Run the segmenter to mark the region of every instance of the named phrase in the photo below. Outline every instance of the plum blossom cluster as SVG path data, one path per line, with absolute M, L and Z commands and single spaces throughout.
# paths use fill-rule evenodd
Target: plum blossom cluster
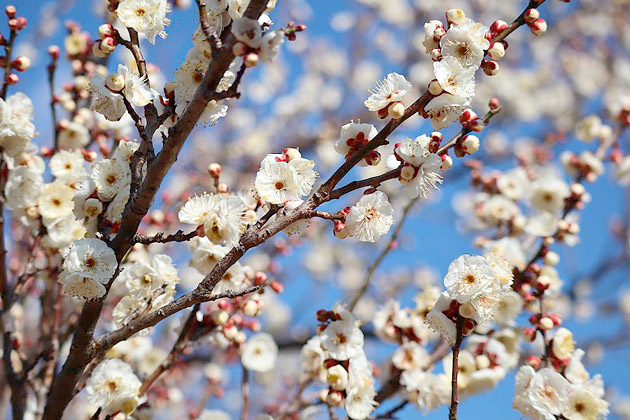
M 452 343 L 456 343 L 458 335 L 469 336 L 478 324 L 484 325 L 495 319 L 498 307 L 506 296 L 510 295 L 513 278 L 512 268 L 506 260 L 494 254 L 489 254 L 485 256 L 473 255 L 462 255 L 452 262 L 444 279 L 445 290 L 440 296 L 427 316 L 427 323 Z
M 321 399 L 332 407 L 343 406 L 350 417 L 361 420 L 368 418 L 377 404 L 375 400 L 376 394 L 374 383 L 372 366 L 366 357 L 363 347 L 364 341 L 364 335 L 359 327 L 359 323 L 349 311 L 341 304 L 336 304 L 331 311 L 323 310 L 318 311 L 317 318 L 320 323 L 318 327 L 318 335 L 311 338 L 301 350 L 301 362 L 304 371 L 315 380 L 325 383 L 329 387 L 321 391 Z

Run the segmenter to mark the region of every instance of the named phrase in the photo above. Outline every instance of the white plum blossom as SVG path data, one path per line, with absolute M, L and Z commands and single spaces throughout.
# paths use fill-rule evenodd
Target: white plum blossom
M 519 370 L 516 376 L 516 385 L 514 402 L 514 406 L 520 413 L 529 418 L 534 419 L 539 419 L 552 420 L 561 414 L 568 400 L 568 395 L 570 387 L 570 383 L 562 375 L 551 368 L 544 368 L 536 372 L 529 366 L 522 366 Z
M 63 270 L 59 277 L 59 281 L 63 283 L 64 291 L 67 295 L 87 299 L 95 299 L 103 296 L 106 290 L 105 286 L 112 277 L 117 266 L 117 260 L 113 250 L 108 247 L 106 243 L 99 239 L 93 238 L 85 238 L 73 242 L 63 262 Z
M 115 413 L 121 411 L 126 414 L 130 414 L 136 409 L 138 402 L 141 383 L 129 365 L 120 359 L 106 359 L 99 364 L 94 370 L 86 382 L 87 399 L 95 406 L 101 408 L 107 413 Z
M 460 62 L 462 66 L 469 67 L 475 69 L 479 67 L 483 59 L 485 50 L 489 49 L 490 43 L 485 36 L 489 32 L 489 28 L 468 18 L 464 18 L 462 22 L 451 26 L 444 37 L 440 39 L 441 51 L 444 58 L 452 57 Z
M 126 109 L 122 95 L 119 93 L 111 91 L 106 85 L 104 77 L 101 74 L 97 73 L 90 79 L 89 89 L 93 97 L 92 109 L 104 116 L 108 121 L 118 121 L 126 114 Z
M 470 103 L 470 99 L 462 96 L 443 93 L 442 94 L 432 99 L 425 107 L 425 111 L 430 118 L 430 122 L 433 129 L 439 130 L 446 127 L 456 120 L 469 105 Z
M 272 336 L 266 333 L 260 333 L 249 338 L 242 349 L 241 360 L 245 368 L 257 372 L 270 372 L 275 367 L 278 356 L 278 348 Z
M 452 57 L 446 57 L 443 59 L 433 64 L 435 76 L 443 90 L 453 95 L 462 97 L 468 99 L 473 97 L 475 92 L 475 82 L 474 78 L 475 70 L 473 67 L 468 67 L 464 66 L 456 59 Z
M 356 325 L 353 319 L 334 321 L 329 324 L 320 335 L 321 339 L 321 346 L 330 356 L 336 360 L 347 360 L 356 355 L 360 354 L 363 350 L 364 336 L 362 332 Z
M 457 300 L 461 303 L 465 303 L 469 302 L 474 298 L 483 293 L 486 289 L 492 285 L 495 275 L 491 265 L 487 261 L 484 257 L 480 256 L 463 255 L 458 258 L 449 265 L 448 272 L 444 279 L 444 283 L 448 292 L 450 297 Z
M 402 101 L 402 100 L 412 87 L 412 84 L 406 80 L 404 76 L 397 73 L 389 73 L 386 78 L 378 82 L 374 90 L 370 91 L 371 95 L 364 103 L 369 111 L 378 111 L 388 107 L 392 103 Z
M 116 14 L 118 18 L 124 26 L 129 27 L 146 36 L 149 41 L 154 45 L 156 36 L 160 36 L 162 38 L 166 38 L 165 27 L 170 24 L 170 20 L 165 15 L 170 12 L 170 6 L 166 0 L 123 0 L 118 3 L 116 10 Z
M 270 154 L 261 162 L 261 167 L 256 176 L 255 185 L 256 190 L 259 196 L 265 201 L 272 204 L 283 204 L 291 200 L 297 200 L 310 193 L 319 175 L 313 170 L 314 162 L 310 160 L 299 157 L 290 159 L 284 155 L 278 155 Z
M 225 243 L 231 246 L 237 242 L 245 227 L 245 223 L 243 218 L 244 204 L 240 197 L 231 195 L 218 195 L 205 193 L 199 196 L 195 196 L 188 200 L 180 210 L 178 216 L 180 222 L 197 226 L 203 226 L 206 237 L 216 244 L 221 244 Z
M 35 135 L 35 127 L 32 122 L 33 118 L 33 104 L 29 97 L 22 92 L 18 92 L 5 99 L 0 98 L 0 144 L 5 152 L 11 156 L 15 156 L 22 151 Z
M 375 242 L 389 231 L 394 221 L 393 216 L 394 210 L 387 197 L 382 191 L 377 191 L 371 194 L 365 195 L 351 208 L 346 218 L 346 226 L 351 235 L 361 242 Z

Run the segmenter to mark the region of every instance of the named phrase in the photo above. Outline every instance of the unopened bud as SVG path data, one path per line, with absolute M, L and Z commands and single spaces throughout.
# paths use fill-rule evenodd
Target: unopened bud
M 220 176 L 221 170 L 222 169 L 220 164 L 216 163 L 211 163 L 210 165 L 209 163 L 208 170 L 209 174 L 214 178 L 218 178 Z
M 442 55 L 441 50 L 442 49 L 436 48 L 432 50 L 431 49 L 430 55 L 433 61 L 439 61 L 442 59 Z
M 499 70 L 499 66 L 497 62 L 492 60 L 484 60 L 482 63 L 481 67 L 484 73 L 489 76 L 493 76 L 497 74 Z
M 536 369 L 540 368 L 540 367 L 542 363 L 540 357 L 533 355 L 529 355 L 525 360 L 525 364 L 529 366 L 530 366 L 536 370 Z
M 229 188 L 227 184 L 225 183 L 219 183 L 217 187 L 218 192 L 221 193 L 227 193 L 229 190 Z
M 462 317 L 467 318 L 472 318 L 476 312 L 474 307 L 471 303 L 466 303 L 459 306 L 459 313 Z
M 540 16 L 540 12 L 535 8 L 529 8 L 524 14 L 524 19 L 526 23 L 532 23 L 537 20 Z
M 551 318 L 547 317 L 543 317 L 540 321 L 539 325 L 542 330 L 549 330 L 553 328 L 554 326 L 553 320 Z
M 530 29 L 531 33 L 537 36 L 544 35 L 547 31 L 547 24 L 545 20 L 541 18 L 538 18 L 533 22 L 529 24 Z
M 107 56 L 107 54 L 103 51 L 102 51 L 100 47 L 100 43 L 94 43 L 92 46 L 92 55 L 94 55 L 96 57 L 103 58 Z
M 401 102 L 395 102 L 388 107 L 388 114 L 391 118 L 398 119 L 402 117 L 404 115 L 405 111 L 405 107 L 403 103 Z
M 456 25 L 461 23 L 466 17 L 464 11 L 460 9 L 451 9 L 446 12 L 446 18 L 449 23 Z
M 416 175 L 416 171 L 414 167 L 410 166 L 405 166 L 401 169 L 400 176 L 401 178 L 407 181 L 408 181 L 412 180 L 415 176 Z
M 120 92 L 124 87 L 125 85 L 125 81 L 123 76 L 118 74 L 110 74 L 106 79 L 105 83 L 106 87 L 112 91 L 116 92 Z
M 13 73 L 10 73 L 5 79 L 7 85 L 12 85 L 17 84 L 19 80 L 19 76 L 17 74 Z
M 478 137 L 474 135 L 466 135 L 462 140 L 462 150 L 467 154 L 472 154 L 478 151 L 478 150 L 480 146 L 480 142 Z
M 229 318 L 229 314 L 224 310 L 219 310 L 212 312 L 212 319 L 215 324 L 220 326 L 224 325 L 228 322 Z
M 243 307 L 243 313 L 248 316 L 253 317 L 258 315 L 259 310 L 257 302 L 253 300 L 248 300 Z
M 443 91 L 443 89 L 439 82 L 435 79 L 430 82 L 428 87 L 429 93 L 430 93 L 435 96 L 436 96 L 440 95 Z
M 478 117 L 476 113 L 472 110 L 471 109 L 468 109 L 464 110 L 460 117 L 460 122 L 462 125 L 466 125 L 472 121 L 477 119 Z
M 59 46 L 55 45 L 52 45 L 48 47 L 48 53 L 52 58 L 56 60 L 59 56 L 60 54 L 60 50 Z
M 228 340 L 232 340 L 235 339 L 239 332 L 235 325 L 231 324 L 228 324 L 223 327 L 222 331 L 224 335 Z
M 13 19 L 15 16 L 17 10 L 16 10 L 15 6 L 11 5 L 7 5 L 5 9 L 5 13 L 9 19 Z
M 100 43 L 100 49 L 106 54 L 110 54 L 115 51 L 116 45 L 116 44 L 115 40 L 111 37 L 105 37 Z
M 543 259 L 546 265 L 552 266 L 556 266 L 559 262 L 560 258 L 558 254 L 556 252 L 552 251 L 548 251 L 545 255 Z
M 26 71 L 31 65 L 31 61 L 28 57 L 24 56 L 20 56 L 15 59 L 12 64 L 12 67 L 21 72 Z
M 257 66 L 259 61 L 259 56 L 254 53 L 250 53 L 245 56 L 244 60 L 244 64 L 248 67 L 253 67 Z
M 287 157 L 288 161 L 290 161 L 294 159 L 298 159 L 302 157 L 301 154 L 297 148 L 285 148 L 283 152 Z
M 104 24 L 99 26 L 98 31 L 98 36 L 100 39 L 104 39 L 106 37 L 111 37 L 113 33 L 113 28 L 111 24 Z
M 442 161 L 442 165 L 441 163 L 440 169 L 443 171 L 449 170 L 453 165 L 453 161 L 451 157 L 447 154 L 443 154 L 442 156 L 441 154 Z
M 490 45 L 490 46 L 488 50 L 488 54 L 492 60 L 498 61 L 502 59 L 505 55 L 505 47 L 503 43 L 501 42 L 495 42 Z
M 502 32 L 508 28 L 508 23 L 502 20 L 495 20 L 490 27 L 490 31 L 494 34 L 498 34 Z

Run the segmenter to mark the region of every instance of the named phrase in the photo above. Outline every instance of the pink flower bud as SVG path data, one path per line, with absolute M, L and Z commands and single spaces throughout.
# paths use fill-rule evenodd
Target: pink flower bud
M 442 27 L 438 27 L 434 30 L 433 37 L 435 41 L 439 41 L 442 37 L 446 35 L 446 30 Z
M 92 55 L 94 55 L 96 57 L 103 58 L 107 56 L 107 55 L 100 47 L 100 43 L 97 42 L 92 45 Z
M 20 56 L 15 59 L 12 63 L 12 67 L 21 72 L 22 72 L 30 68 L 31 62 L 31 61 L 28 57 L 24 56 Z
M 210 163 L 208 167 L 208 171 L 211 177 L 212 176 L 213 178 L 217 178 L 220 176 L 221 170 L 222 168 L 220 164 L 216 163 Z
M 115 51 L 116 45 L 116 44 L 115 40 L 111 37 L 105 37 L 100 43 L 100 49 L 106 54 L 110 54 Z
M 443 171 L 449 170 L 453 165 L 453 161 L 451 157 L 447 154 L 446 153 L 442 155 L 441 154 L 442 161 L 442 165 L 441 163 L 440 169 Z
M 272 290 L 277 293 L 282 293 L 284 289 L 284 287 L 281 282 L 275 281 L 273 281 L 269 284 Z
M 544 35 L 547 31 L 547 24 L 545 20 L 541 18 L 537 19 L 529 25 L 531 33 L 537 36 Z
M 60 48 L 56 45 L 52 45 L 48 47 L 48 53 L 54 60 L 58 59 L 58 58 L 60 54 Z
M 526 23 L 532 23 L 537 20 L 540 16 L 540 12 L 535 8 L 531 8 L 527 10 L 526 11 L 524 15 L 524 19 Z
M 499 98 L 495 97 L 492 97 L 489 102 L 489 107 L 491 110 L 495 110 L 499 108 L 500 106 L 500 102 Z
M 19 79 L 18 75 L 14 73 L 12 73 L 7 76 L 5 80 L 8 85 L 13 85 L 18 83 Z
M 489 76 L 493 76 L 497 74 L 499 70 L 499 66 L 497 62 L 496 61 L 488 60 L 484 60 L 482 63 L 481 67 L 484 73 Z
M 503 43 L 501 42 L 495 42 L 490 45 L 490 46 L 488 50 L 488 54 L 492 60 L 493 60 L 497 61 L 502 59 L 505 55 L 505 47 Z
M 440 61 L 442 58 L 442 54 L 440 49 L 438 48 L 432 49 L 430 55 L 433 61 Z
M 474 135 L 467 135 L 462 138 L 462 150 L 467 154 L 472 154 L 478 151 L 478 150 L 480 146 L 480 142 L 478 137 Z
M 525 340 L 529 342 L 533 342 L 535 339 L 537 334 L 537 330 L 531 327 L 527 327 L 523 329 L 523 336 Z
M 473 110 L 469 109 L 465 109 L 467 110 L 464 110 L 460 117 L 460 123 L 465 126 L 467 125 L 474 120 L 475 120 L 479 117 L 477 115 Z
M 498 34 L 502 32 L 508 28 L 508 23 L 502 20 L 495 20 L 497 21 L 493 22 L 490 28 L 491 33 L 496 34 Z
M 229 190 L 229 186 L 225 183 L 219 183 L 217 187 L 218 192 L 221 193 L 227 193 Z
M 5 8 L 5 12 L 7 16 L 9 19 L 13 19 L 15 16 L 17 10 L 16 10 L 15 6 L 11 5 L 9 5 Z
M 485 127 L 485 125 L 482 119 L 476 119 L 472 121 L 471 121 L 469 125 L 469 127 L 472 131 L 477 132 L 481 132 Z
M 98 31 L 98 36 L 100 39 L 104 39 L 106 37 L 111 37 L 113 34 L 113 28 L 111 24 L 104 24 L 99 26 Z
M 525 363 L 526 365 L 530 366 L 536 370 L 537 369 L 541 367 L 542 362 L 539 356 L 531 355 L 526 358 Z

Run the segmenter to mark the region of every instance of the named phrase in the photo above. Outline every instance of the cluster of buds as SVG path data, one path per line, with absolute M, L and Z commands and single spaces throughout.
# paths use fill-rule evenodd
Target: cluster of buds
M 526 10 L 523 16 L 526 23 L 530 29 L 531 33 L 537 36 L 544 35 L 547 31 L 547 24 L 545 20 L 540 17 L 540 12 L 535 8 L 531 8 Z
M 296 33 L 304 31 L 307 29 L 307 26 L 303 24 L 295 25 L 295 23 L 293 22 L 289 22 L 287 26 L 284 30 L 284 34 L 288 41 L 295 41 L 296 39 Z
M 463 128 L 476 132 L 481 132 L 485 127 L 483 120 L 479 118 L 477 114 L 471 109 L 467 109 L 460 115 L 460 122 Z
M 446 35 L 446 30 L 443 23 L 437 20 L 432 20 L 424 25 L 425 39 L 423 43 L 426 49 L 427 53 L 429 53 L 431 57 L 434 61 L 439 61 L 442 57 L 440 46 L 440 39 Z
M 333 228 L 333 235 L 339 239 L 343 239 L 347 238 L 350 234 L 346 226 L 345 221 L 345 217 L 350 213 L 350 207 L 346 207 L 337 213 L 342 218 L 333 220 L 334 225 Z
M 101 58 L 106 57 L 115 51 L 116 46 L 117 42 L 114 36 L 115 35 L 115 31 L 111 24 L 104 24 L 98 27 L 98 34 L 99 38 L 93 43 L 92 50 L 93 56 Z
M 7 67 L 7 61 L 10 60 L 10 50 L 13 42 L 18 32 L 26 27 L 27 21 L 25 17 L 16 17 L 17 10 L 14 6 L 10 5 L 5 8 L 5 13 L 9 19 L 8 24 L 11 34 L 10 39 L 7 39 L 0 34 L 0 46 L 4 46 L 7 54 L 4 56 L 0 57 L 0 67 L 5 68 Z M 15 70 L 19 72 L 27 71 L 31 64 L 31 60 L 25 56 L 19 56 L 10 62 L 10 70 Z M 5 83 L 8 85 L 13 85 L 19 82 L 19 76 L 13 72 L 5 76 Z

